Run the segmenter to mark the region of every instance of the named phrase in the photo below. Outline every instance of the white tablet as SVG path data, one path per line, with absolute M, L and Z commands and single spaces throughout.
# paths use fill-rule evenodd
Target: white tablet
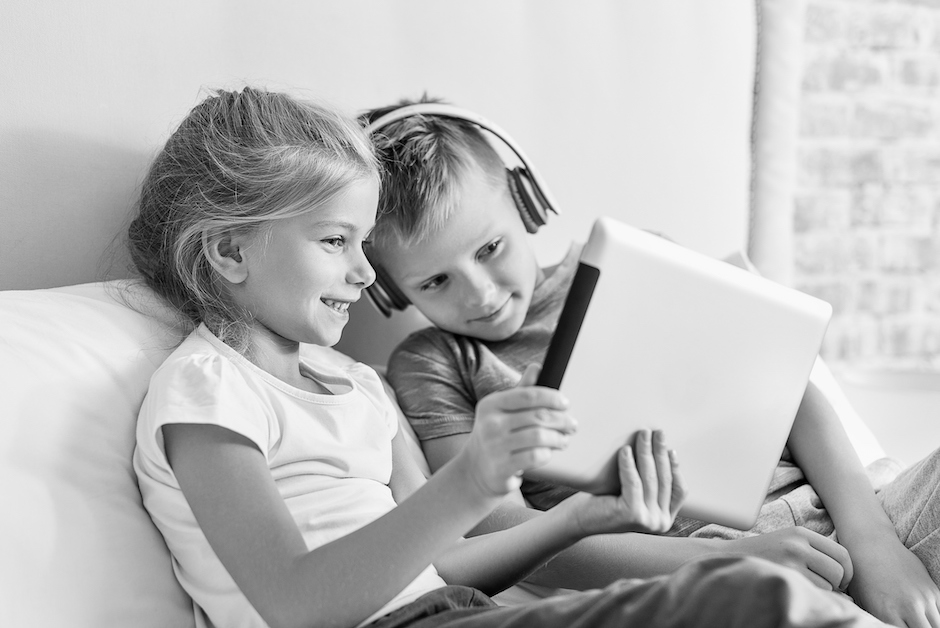
M 663 429 L 669 446 L 675 449 L 690 492 L 680 515 L 746 530 L 754 524 L 791 428 L 832 313 L 828 303 L 609 218 L 601 218 L 593 227 L 542 369 L 539 384 L 558 388 L 569 398 L 580 427 L 568 446 L 546 465 L 526 474 L 595 493 L 611 493 L 619 490 L 615 452 L 641 428 Z

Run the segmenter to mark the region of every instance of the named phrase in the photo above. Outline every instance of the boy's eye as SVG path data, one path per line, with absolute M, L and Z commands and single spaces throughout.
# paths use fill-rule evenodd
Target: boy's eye
M 483 259 L 490 256 L 494 254 L 499 250 L 502 245 L 502 240 L 497 239 L 483 246 L 480 250 L 478 256 L 479 258 Z
M 434 290 L 439 288 L 446 282 L 447 278 L 445 275 L 439 275 L 434 277 L 422 284 L 419 289 L 422 291 Z

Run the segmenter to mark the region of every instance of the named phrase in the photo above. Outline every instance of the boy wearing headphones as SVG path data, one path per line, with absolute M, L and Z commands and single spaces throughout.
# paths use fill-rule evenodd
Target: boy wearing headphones
M 379 277 L 367 293 L 385 314 L 413 303 L 435 326 L 412 335 L 393 351 L 387 371 L 402 408 L 420 440 L 433 472 L 459 451 L 473 427 L 476 403 L 490 393 L 515 386 L 528 364 L 541 364 L 578 264 L 581 246 L 573 246 L 557 267 L 540 269 L 528 237 L 546 220 L 544 194 L 526 167 L 509 170 L 477 125 L 455 118 L 419 114 L 386 123 L 372 135 L 385 170 L 377 222 L 367 253 Z M 544 511 L 576 491 L 542 482 L 524 481 L 522 493 L 531 504 Z M 374 121 L 404 108 L 392 107 L 366 114 Z M 454 108 L 461 116 L 474 114 Z
M 434 325 L 410 335 L 392 352 L 386 373 L 403 411 L 418 437 L 433 473 L 460 451 L 473 428 L 476 403 L 488 394 L 515 386 L 528 365 L 542 363 L 579 261 L 581 245 L 573 245 L 558 266 L 540 269 L 528 237 L 545 222 L 550 197 L 519 148 L 497 128 L 495 134 L 524 162 L 521 168 L 509 169 L 479 127 L 495 130 L 488 121 L 460 119 L 474 114 L 452 107 L 456 117 L 448 116 L 449 106 L 426 101 L 373 110 L 364 115 L 384 169 L 377 221 L 367 253 L 378 278 L 366 293 L 386 316 L 413 303 Z M 682 552 L 671 556 L 666 550 L 672 538 L 636 544 L 634 534 L 590 539 L 563 553 L 527 580 L 534 584 L 581 589 L 599 587 L 624 576 L 647 577 L 672 571 L 692 556 Z M 571 488 L 524 479 L 518 499 L 506 503 L 478 527 L 479 533 L 509 527 L 539 514 L 575 493 Z M 703 523 L 677 517 L 684 536 Z M 718 549 L 702 538 L 695 554 Z M 641 547 L 650 549 L 649 560 L 637 560 Z
M 416 432 L 433 472 L 459 452 L 471 431 L 476 403 L 489 393 L 515 386 L 528 365 L 542 363 L 577 265 L 580 247 L 574 246 L 556 267 L 540 269 L 526 235 L 544 224 L 549 195 L 517 147 L 495 127 L 460 110 L 448 111 L 448 106 L 404 104 L 367 113 L 367 122 L 385 171 L 373 241 L 367 252 L 379 278 L 368 294 L 385 313 L 413 304 L 435 325 L 411 335 L 394 350 L 386 371 L 403 411 Z M 914 553 L 902 544 L 886 510 L 902 521 L 906 510 L 926 507 L 934 481 L 926 470 L 902 477 L 884 489 L 879 502 L 831 408 L 813 384 L 809 384 L 789 441 L 803 468 L 785 450 L 756 526 L 746 532 L 680 517 L 666 535 L 621 534 L 587 539 L 561 554 L 527 580 L 534 583 L 583 589 L 602 586 L 620 577 L 647 577 L 671 572 L 693 557 L 714 552 L 753 554 L 795 568 L 824 589 L 849 590 L 858 604 L 882 619 L 898 623 L 926 617 L 940 625 L 940 593 L 924 566 L 940 560 Z M 515 525 L 573 494 L 570 489 L 525 481 L 521 489 L 528 504 L 506 502 L 477 528 L 481 532 Z M 523 169 L 509 170 L 480 128 L 490 130 L 522 159 Z M 835 519 L 839 522 L 839 542 L 834 541 Z

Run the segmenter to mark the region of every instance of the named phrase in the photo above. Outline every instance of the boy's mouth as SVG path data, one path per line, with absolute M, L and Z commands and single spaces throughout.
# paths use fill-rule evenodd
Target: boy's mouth
M 481 323 L 487 323 L 491 322 L 499 317 L 503 312 L 508 304 L 510 299 L 507 299 L 502 305 L 493 311 L 489 314 L 477 318 L 472 320 L 472 322 Z
M 325 298 L 320 300 L 329 307 L 334 310 L 341 313 L 346 313 L 351 302 L 345 301 L 339 301 Z

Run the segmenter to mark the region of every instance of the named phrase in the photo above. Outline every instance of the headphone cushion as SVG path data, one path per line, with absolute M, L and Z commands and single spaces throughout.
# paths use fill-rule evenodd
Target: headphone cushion
M 530 192 L 532 183 L 527 171 L 523 168 L 519 167 L 507 170 L 509 188 L 513 199 L 528 233 L 534 233 L 547 222 L 547 216 L 543 207 L 533 196 Z
M 370 259 L 376 275 L 374 283 L 367 290 L 374 296 L 378 297 L 388 309 L 401 310 L 405 309 L 410 305 L 410 301 L 400 290 L 380 263 L 372 263 Z

